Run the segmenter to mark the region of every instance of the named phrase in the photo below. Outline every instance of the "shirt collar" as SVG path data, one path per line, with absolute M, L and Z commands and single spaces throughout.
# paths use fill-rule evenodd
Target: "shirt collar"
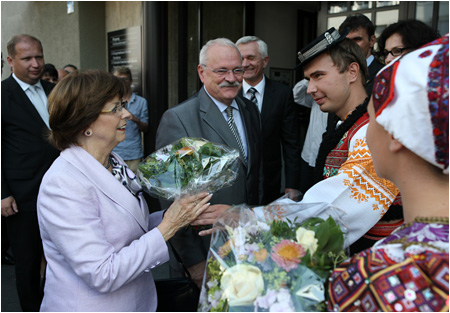
M 374 56 L 371 54 L 366 60 L 367 66 L 368 68 L 374 59 Z
M 252 86 L 248 84 L 245 80 L 243 80 L 243 84 L 242 86 L 244 95 L 247 94 L 249 89 L 253 87 L 254 88 L 257 90 L 260 95 L 262 95 L 265 87 L 265 75 L 263 75 L 263 79 L 255 86 Z
M 129 103 L 129 104 L 133 103 L 136 99 L 136 94 L 133 92 L 130 98 Z
M 26 91 L 30 86 L 36 86 L 40 87 L 43 91 L 43 89 L 40 79 L 35 85 L 31 85 L 22 81 L 13 73 L 12 75 L 13 77 L 22 89 L 22 90 Z
M 224 112 L 228 106 L 228 105 L 225 104 L 217 100 L 209 94 L 205 86 L 204 85 L 204 89 L 207 94 L 212 100 L 214 102 L 221 112 Z M 237 104 L 235 99 L 233 99 L 233 101 L 231 105 L 233 108 L 239 111 L 239 108 Z

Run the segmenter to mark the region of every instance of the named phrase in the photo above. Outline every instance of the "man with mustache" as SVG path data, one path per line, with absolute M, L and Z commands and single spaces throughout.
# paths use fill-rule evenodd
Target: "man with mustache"
M 158 149 L 184 137 L 190 137 L 203 138 L 212 142 L 226 145 L 239 151 L 241 156 L 238 175 L 234 184 L 215 193 L 209 202 L 213 204 L 231 205 L 245 203 L 252 205 L 259 205 L 259 177 L 261 157 L 261 133 L 259 111 L 253 102 L 238 97 L 244 74 L 241 55 L 236 45 L 227 38 L 217 38 L 206 43 L 200 51 L 199 62 L 197 69 L 200 79 L 204 85 L 198 93 L 191 98 L 177 106 L 166 111 L 162 117 L 156 136 L 156 148 Z M 210 236 L 202 237 L 198 236 L 198 230 L 191 228 L 186 228 L 178 232 L 171 240 L 173 246 L 190 272 L 194 280 L 200 285 L 201 283 L 209 247 Z M 230 113 L 234 121 L 234 133 L 229 126 Z
M 298 106 L 294 104 L 292 89 L 288 86 L 265 77 L 264 70 L 268 64 L 269 58 L 267 44 L 256 36 L 246 36 L 239 39 L 236 43 L 241 53 L 245 70 L 242 91 L 239 95 L 252 101 L 257 105 L 260 112 L 264 146 L 262 158 L 262 179 L 260 191 L 261 204 L 267 204 L 290 192 L 292 196 L 298 193 L 300 182 L 300 162 L 301 146 L 299 132 L 299 125 L 297 121 Z
M 369 100 L 364 85 L 367 69 L 366 62 L 362 51 L 354 41 L 345 37 L 346 33 L 339 33 L 335 28 L 330 28 L 298 53 L 305 78 L 309 81 L 307 91 L 313 98 L 323 112 L 333 112 L 339 117 L 340 123 L 335 131 L 324 135 L 316 161 L 316 183 L 305 193 L 301 202 L 297 203 L 289 199 L 284 199 L 278 202 L 285 205 L 285 217 L 292 221 L 296 218 L 300 221 L 313 217 L 327 218 L 331 215 L 346 228 L 345 248 L 349 247 L 368 232 L 386 213 L 398 194 L 398 189 L 393 183 L 378 176 L 374 169 L 372 157 L 366 142 L 366 132 L 369 119 L 367 112 L 367 104 Z M 191 224 L 202 225 L 209 223 L 227 208 L 219 206 L 210 206 Z M 257 216 L 264 218 L 266 212 L 258 206 L 252 209 Z M 203 230 L 200 235 L 208 234 L 211 230 Z M 356 252 L 352 246 L 351 253 Z

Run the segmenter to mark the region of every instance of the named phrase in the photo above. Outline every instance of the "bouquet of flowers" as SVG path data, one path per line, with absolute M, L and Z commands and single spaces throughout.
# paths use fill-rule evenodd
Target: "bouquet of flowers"
M 199 305 L 199 311 L 322 311 L 326 310 L 325 297 L 325 284 L 332 270 L 346 258 L 343 247 L 344 243 L 344 231 L 331 216 L 326 219 L 310 218 L 301 222 L 296 220 L 282 219 L 280 212 L 287 211 L 282 208 L 283 204 L 274 204 L 263 208 L 265 219 L 259 219 L 251 209 L 244 206 L 234 207 L 222 215 L 214 225 L 215 231 L 212 236 L 210 250 Z
M 239 163 L 239 152 L 224 145 L 210 142 L 204 139 L 185 137 L 156 151 L 144 159 L 138 167 L 137 177 L 144 190 L 153 196 L 170 200 L 178 198 L 184 194 L 190 194 L 202 191 L 214 192 L 233 183 L 237 176 Z

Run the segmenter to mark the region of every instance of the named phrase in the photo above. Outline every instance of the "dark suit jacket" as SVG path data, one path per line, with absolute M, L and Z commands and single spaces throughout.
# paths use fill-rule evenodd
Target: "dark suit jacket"
M 297 110 L 298 106 L 294 104 L 292 89 L 281 83 L 266 78 L 264 94 L 261 113 L 261 124 L 263 136 L 263 152 L 262 156 L 263 178 L 263 197 L 262 204 L 267 204 L 275 200 L 281 196 L 282 158 L 284 161 L 285 169 L 285 188 L 299 189 L 300 183 L 301 145 L 299 135 L 298 114 Z M 241 89 L 240 96 L 245 99 Z
M 156 150 L 184 137 L 190 137 L 203 138 L 212 142 L 224 144 L 239 151 L 239 147 L 222 114 L 203 88 L 196 95 L 177 106 L 166 111 L 161 118 L 156 137 Z M 210 203 L 235 205 L 246 203 L 252 205 L 257 205 L 259 201 L 258 191 L 261 151 L 261 134 L 258 109 L 251 101 L 237 97 L 236 101 L 239 107 L 246 133 L 248 150 L 247 165 L 241 160 L 237 179 L 232 186 L 224 188 L 214 193 Z M 171 241 L 186 266 L 191 266 L 205 260 L 208 251 L 210 236 L 200 238 L 192 228 L 187 228 L 179 231 Z M 163 207 L 167 206 L 162 202 Z
M 366 81 L 366 91 L 369 97 L 371 96 L 373 88 L 375 75 L 385 66 L 381 63 L 375 58 L 372 62 L 368 68 L 368 71 L 369 75 L 367 80 Z
M 48 128 L 25 93 L 11 75 L 1 83 L 1 113 L 2 132 L 1 137 L 1 195 L 2 199 L 12 195 L 18 204 L 19 210 L 30 211 L 35 211 L 39 187 L 43 176 L 59 153 L 46 139 Z M 47 96 L 55 85 L 46 81 L 40 81 Z

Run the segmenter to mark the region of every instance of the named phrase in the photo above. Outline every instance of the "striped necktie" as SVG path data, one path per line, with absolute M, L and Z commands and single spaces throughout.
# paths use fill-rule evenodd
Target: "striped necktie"
M 252 87 L 248 90 L 251 94 L 251 96 L 250 100 L 254 103 L 255 103 L 256 106 L 258 106 L 258 101 L 256 97 L 256 92 L 258 91 L 254 88 Z
M 228 119 L 227 123 L 237 142 L 240 150 L 240 152 L 244 160 L 246 160 L 246 156 L 241 139 L 238 131 L 234 121 L 233 114 L 233 107 L 229 106 L 226 109 L 226 111 Z

